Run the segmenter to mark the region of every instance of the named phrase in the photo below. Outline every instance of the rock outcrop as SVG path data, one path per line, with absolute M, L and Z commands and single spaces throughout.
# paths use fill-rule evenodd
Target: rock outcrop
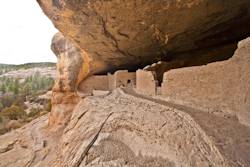
M 56 55 L 63 48 L 71 50 L 73 47 L 74 53 L 70 51 L 64 56 L 69 58 L 59 58 L 59 70 L 65 69 L 70 70 L 69 75 L 63 72 L 54 89 L 52 104 L 53 103 L 52 115 L 57 116 L 59 110 L 66 109 L 65 113 L 69 113 L 76 103 L 77 96 L 75 90 L 80 80 L 83 80 L 86 76 L 98 73 L 112 72 L 118 69 L 134 70 L 161 60 L 171 60 L 175 62 L 168 65 L 163 70 L 198 64 L 193 62 L 200 62 L 204 64 L 211 61 L 225 59 L 231 56 L 238 41 L 250 35 L 250 4 L 249 0 L 232 0 L 228 1 L 220 0 L 215 1 L 207 0 L 175 0 L 171 1 L 121 0 L 112 0 L 108 1 L 96 0 L 37 0 L 44 12 L 52 21 L 56 27 L 63 35 L 68 44 L 64 46 L 63 42 L 56 37 L 54 41 L 59 41 L 57 50 L 54 48 Z M 71 105 L 63 105 L 59 107 L 63 103 L 73 104 L 67 110 L 66 108 Z M 182 59 L 189 60 L 184 63 L 179 63 Z M 63 79 L 69 83 L 64 83 Z
M 0 166 L 16 167 L 17 166 L 34 166 L 38 167 L 51 166 L 55 167 L 102 166 L 115 166 L 140 167 L 144 166 L 165 167 L 173 167 L 178 166 L 191 167 L 204 167 L 208 166 L 212 167 L 249 166 L 250 142 L 249 144 L 250 129 L 242 125 L 233 117 L 223 117 L 186 107 L 172 104 L 128 94 L 119 89 L 110 94 L 97 97 L 88 97 L 80 101 L 74 110 L 73 114 L 65 128 L 56 131 L 46 128 L 48 116 L 44 116 L 17 130 L 7 134 L 0 136 Z
M 70 114 L 75 106 L 79 102 L 79 98 L 76 92 L 78 86 L 80 82 L 86 76 L 88 68 L 84 62 L 84 56 L 81 50 L 74 45 L 74 43 L 68 39 L 66 39 L 60 32 L 53 37 L 51 48 L 57 57 L 58 58 L 57 67 L 57 78 L 54 85 L 53 89 L 52 100 L 52 110 L 50 120 L 50 124 L 62 124 L 66 122 L 69 118 Z

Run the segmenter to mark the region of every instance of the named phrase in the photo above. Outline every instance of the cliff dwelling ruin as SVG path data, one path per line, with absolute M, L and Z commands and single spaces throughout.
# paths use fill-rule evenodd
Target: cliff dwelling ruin
M 59 59 L 58 63 L 60 76 L 55 85 L 53 91 L 52 103 L 54 103 L 52 111 L 58 114 L 56 103 L 60 106 L 65 103 L 72 103 L 71 111 L 79 101 L 77 91 L 80 83 L 86 79 L 86 83 L 96 82 L 93 80 L 103 80 L 102 85 L 95 84 L 99 89 L 113 89 L 122 85 L 126 86 L 128 83 L 118 83 L 111 81 L 111 75 L 106 77 L 101 75 L 113 74 L 117 71 L 122 70 L 127 70 L 135 73 L 139 69 L 143 69 L 147 71 L 155 71 L 156 87 L 161 87 L 161 84 L 164 80 L 163 76 L 165 72 L 170 70 L 184 67 L 199 66 L 218 61 L 224 61 L 232 57 L 237 47 L 238 41 L 245 39 L 250 35 L 249 10 L 249 3 L 247 0 L 231 3 L 222 1 L 214 2 L 206 1 L 202 2 L 198 0 L 193 3 L 188 2 L 156 1 L 149 2 L 145 1 L 109 2 L 96 1 L 98 2 L 54 1 L 37 0 L 46 14 L 52 21 L 60 33 L 55 36 L 52 44 L 52 48 Z M 82 83 L 81 90 L 88 93 L 91 89 L 87 84 Z M 156 94 L 157 88 L 153 91 L 147 94 Z M 135 77 L 139 84 L 141 80 Z M 153 87 L 154 83 L 151 84 L 146 86 Z M 88 78 L 93 75 L 99 75 L 91 78 Z M 136 73 L 140 76 L 140 71 Z M 63 109 L 59 107 L 58 111 Z
M 0 147 L 0 165 L 7 166 L 12 163 L 17 166 L 14 162 L 8 160 L 1 162 L 7 156 L 12 156 L 24 166 L 116 166 L 140 167 L 144 166 L 169 167 L 227 167 L 250 166 L 250 0 L 242 0 L 123 0 L 37 0 L 43 11 L 53 23 L 59 32 L 53 37 L 51 48 L 57 57 L 57 77 L 52 92 L 52 108 L 50 114 L 42 117 L 16 132 L 7 135 L 11 142 Z M 18 156 L 14 152 L 26 150 L 27 155 Z

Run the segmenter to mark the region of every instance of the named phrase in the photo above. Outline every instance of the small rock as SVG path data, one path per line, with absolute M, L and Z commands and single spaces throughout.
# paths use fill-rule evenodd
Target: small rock
M 6 126 L 6 129 L 10 129 L 8 130 L 20 128 L 22 125 L 19 121 L 15 120 L 11 120 Z
M 109 91 L 95 90 L 93 90 L 93 96 L 105 96 L 109 94 L 111 92 Z

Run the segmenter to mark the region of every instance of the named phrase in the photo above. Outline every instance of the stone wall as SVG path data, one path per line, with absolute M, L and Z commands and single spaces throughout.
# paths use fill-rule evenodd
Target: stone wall
M 109 85 L 108 76 L 104 75 L 95 75 L 90 77 L 89 77 L 80 83 L 78 90 L 82 93 L 86 94 L 89 95 L 87 94 L 92 94 L 93 92 L 93 90 L 102 90 L 104 91 L 109 90 Z
M 129 72 L 126 70 L 119 70 L 121 71 L 117 71 L 113 74 L 115 75 L 109 74 L 108 73 L 109 89 L 112 90 L 119 87 L 127 87 L 131 86 L 131 87 L 136 84 L 136 73 L 134 72 Z
M 214 63 L 209 64 L 205 66 L 185 68 L 173 70 L 165 73 L 162 86 L 162 94 L 167 97 L 170 101 L 174 101 L 175 103 L 179 103 L 195 107 L 213 112 L 223 112 L 237 115 L 239 119 L 242 123 L 250 125 L 250 38 L 242 41 L 238 44 L 238 48 L 232 58 L 226 61 Z
M 115 87 L 115 79 L 114 75 L 113 75 L 109 73 L 108 74 L 108 80 L 109 86 L 109 90 L 113 90 Z
M 137 70 L 136 75 L 136 90 L 138 93 L 150 96 L 152 96 L 156 95 L 156 93 L 158 82 L 156 80 L 156 76 L 155 72 L 151 71 Z

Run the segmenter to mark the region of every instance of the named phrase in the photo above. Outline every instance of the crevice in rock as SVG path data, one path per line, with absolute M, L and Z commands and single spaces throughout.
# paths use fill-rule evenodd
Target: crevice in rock
M 73 166 L 74 167 L 79 167 L 86 156 L 91 148 L 94 144 L 97 139 L 98 139 L 99 135 L 105 124 L 110 117 L 110 115 L 111 117 L 113 113 L 110 113 L 101 125 L 97 133 L 91 141 L 87 146 L 83 152 L 80 157 L 77 161 Z
M 66 130 L 64 133 L 65 134 L 72 130 L 72 128 L 73 130 L 78 123 L 80 119 L 81 121 L 81 119 L 88 111 L 88 110 L 84 112 L 79 116 L 78 117 L 76 122 L 71 128 L 67 129 Z
M 5 153 L 13 149 L 15 144 L 17 141 L 13 141 L 15 142 L 9 144 L 5 147 L 1 149 L 0 150 L 0 154 Z

